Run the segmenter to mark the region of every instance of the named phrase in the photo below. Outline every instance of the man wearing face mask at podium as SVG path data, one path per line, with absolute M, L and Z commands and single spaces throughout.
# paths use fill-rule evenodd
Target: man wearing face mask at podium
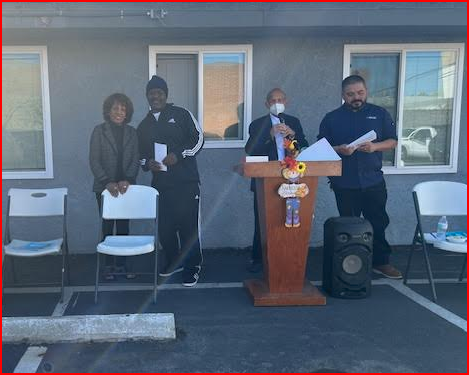
M 269 110 L 269 114 L 253 121 L 249 127 L 249 138 L 245 147 L 245 152 L 251 156 L 268 156 L 269 161 L 276 160 L 283 160 L 285 156 L 285 150 L 283 144 L 284 138 L 288 136 L 297 140 L 300 149 L 308 146 L 301 124 L 298 118 L 288 115 L 284 113 L 287 102 L 286 94 L 279 88 L 274 88 L 267 93 L 265 105 Z M 254 179 L 251 180 L 251 189 L 254 193 L 254 204 L 255 226 L 252 250 L 251 263 L 248 267 L 249 272 L 260 272 L 262 269 L 262 251 L 260 237 L 260 233 L 257 202 L 255 195 L 255 186 Z

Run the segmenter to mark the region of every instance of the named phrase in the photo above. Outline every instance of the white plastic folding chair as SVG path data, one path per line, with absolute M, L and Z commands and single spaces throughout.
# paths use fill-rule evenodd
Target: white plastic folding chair
M 102 198 L 101 218 L 110 220 L 123 219 L 150 219 L 154 221 L 154 235 L 114 235 L 106 236 L 104 240 L 97 245 L 96 279 L 95 288 L 95 303 L 97 303 L 98 297 L 100 262 L 100 254 L 116 256 L 133 256 L 147 254 L 155 251 L 154 272 L 153 300 L 156 304 L 157 280 L 157 241 L 158 226 L 157 213 L 158 191 L 152 187 L 139 185 L 130 185 L 126 193 L 114 197 L 106 190 L 103 191 Z
M 69 276 L 68 267 L 69 269 L 67 231 L 67 188 L 39 189 L 23 189 L 13 188 L 8 191 L 7 211 L 5 227 L 4 252 L 5 259 L 12 256 L 12 264 L 13 282 L 16 283 L 14 257 L 22 257 L 26 258 L 39 257 L 49 255 L 62 255 L 61 286 L 61 300 L 63 302 L 65 277 Z M 11 223 L 10 218 L 15 217 L 21 218 L 30 217 L 54 217 L 62 217 L 63 226 L 62 233 L 62 237 L 44 241 L 33 241 L 22 239 L 12 239 L 10 229 Z
M 431 244 L 436 248 L 446 251 L 458 253 L 467 254 L 467 244 L 456 243 L 452 243 L 448 241 L 438 241 L 432 233 L 423 231 L 422 216 L 467 216 L 467 185 L 463 183 L 444 181 L 429 181 L 415 185 L 413 189 L 413 196 L 417 220 L 413 241 L 404 278 L 404 283 L 407 282 L 412 256 L 415 249 L 418 244 L 422 245 L 429 281 L 431 288 L 434 302 L 438 301 L 437 300 L 436 292 L 429 257 L 427 244 Z M 458 278 L 461 282 L 466 268 L 467 256 L 465 256 L 462 269 Z

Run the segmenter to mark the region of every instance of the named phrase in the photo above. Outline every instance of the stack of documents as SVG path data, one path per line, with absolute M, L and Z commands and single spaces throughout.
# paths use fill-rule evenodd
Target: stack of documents
M 300 153 L 295 160 L 302 161 L 332 161 L 341 160 L 340 156 L 338 155 L 330 144 L 325 138 L 321 138 L 321 139 L 307 148 L 300 152 Z
M 352 148 L 357 148 L 361 145 L 365 143 L 370 142 L 376 139 L 377 137 L 376 132 L 373 130 L 371 130 L 371 131 L 363 135 L 347 145 L 347 147 Z

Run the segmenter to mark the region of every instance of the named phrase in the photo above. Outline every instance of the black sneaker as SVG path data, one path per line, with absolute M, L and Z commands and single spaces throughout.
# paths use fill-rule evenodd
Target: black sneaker
M 191 287 L 196 285 L 199 279 L 199 274 L 201 270 L 201 266 L 197 266 L 192 268 L 184 269 L 183 277 L 183 281 L 182 285 L 187 287 Z

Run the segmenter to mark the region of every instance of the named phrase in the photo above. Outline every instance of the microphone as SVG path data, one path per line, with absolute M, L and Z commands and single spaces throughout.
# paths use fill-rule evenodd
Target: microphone
M 276 116 L 279 118 L 280 122 L 280 124 L 285 125 L 285 117 L 284 113 L 280 113 Z M 289 138 L 287 135 L 285 138 Z
M 280 113 L 276 116 L 279 118 L 280 122 L 280 124 L 286 125 L 285 124 L 285 117 L 284 113 Z M 285 137 L 284 135 L 284 138 L 292 140 L 294 139 L 294 137 L 290 135 L 286 135 Z
M 283 113 L 279 113 L 278 116 L 278 117 L 280 121 L 280 123 L 285 124 L 285 117 Z

